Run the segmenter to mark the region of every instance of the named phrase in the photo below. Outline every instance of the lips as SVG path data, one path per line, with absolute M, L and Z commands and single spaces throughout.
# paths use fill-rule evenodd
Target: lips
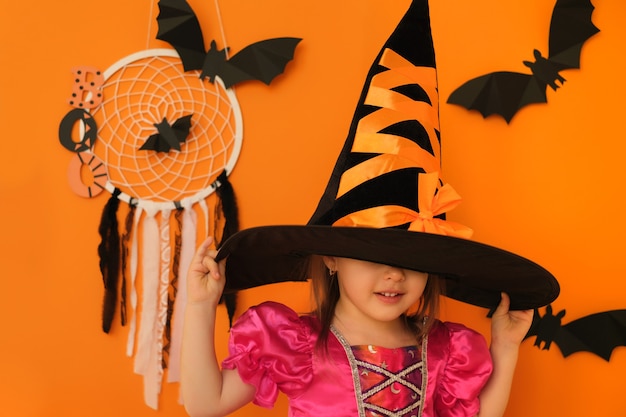
M 393 303 L 398 302 L 401 298 L 403 294 L 399 292 L 388 291 L 384 291 L 382 292 L 375 292 L 375 294 L 379 300 L 385 303 Z
M 387 297 L 394 297 L 399 295 L 399 293 L 393 292 L 381 292 L 376 294 L 381 295 Z

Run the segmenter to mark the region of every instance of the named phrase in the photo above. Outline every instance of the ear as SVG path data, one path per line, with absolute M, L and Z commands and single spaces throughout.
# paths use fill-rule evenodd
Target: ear
M 332 256 L 322 256 L 323 261 L 326 266 L 328 269 L 333 271 L 336 270 L 336 258 Z

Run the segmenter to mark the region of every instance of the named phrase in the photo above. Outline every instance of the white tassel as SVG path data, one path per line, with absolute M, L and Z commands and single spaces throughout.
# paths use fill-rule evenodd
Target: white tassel
M 208 207 L 205 200 L 203 199 L 199 201 L 199 204 L 202 209 L 202 211 L 204 215 L 204 223 L 205 229 L 204 236 L 207 237 L 209 236 L 209 220 Z
M 160 253 L 159 236 L 159 227 L 155 217 L 156 211 L 151 207 L 145 206 L 146 216 L 143 223 L 143 246 L 142 250 L 143 260 L 142 264 L 143 290 L 140 325 L 134 364 L 134 372 L 144 376 L 144 399 L 147 405 L 155 409 L 157 408 L 152 394 L 148 391 L 149 385 L 148 381 L 151 369 L 151 364 L 155 362 L 154 351 L 156 344 L 154 333 L 157 316 L 157 310 L 159 286 L 159 261 L 158 257 Z

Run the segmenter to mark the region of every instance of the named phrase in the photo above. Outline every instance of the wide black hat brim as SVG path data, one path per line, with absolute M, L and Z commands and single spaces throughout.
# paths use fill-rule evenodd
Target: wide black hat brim
M 552 274 L 539 265 L 523 257 L 501 249 L 470 240 L 435 234 L 393 229 L 304 225 L 287 225 L 250 228 L 236 233 L 221 246 L 217 256 L 218 260 L 226 258 L 226 291 L 235 291 L 273 283 L 306 280 L 303 268 L 304 259 L 311 254 L 336 256 L 363 260 L 436 274 L 445 278 L 445 296 L 478 306 L 492 308 L 499 303 L 501 291 L 508 293 L 511 299 L 511 309 L 519 310 L 543 307 L 555 300 L 559 293 L 559 284 Z

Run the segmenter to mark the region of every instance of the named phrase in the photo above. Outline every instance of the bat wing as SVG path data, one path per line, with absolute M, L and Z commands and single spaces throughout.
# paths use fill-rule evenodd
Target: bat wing
M 549 44 L 549 53 L 548 57 L 550 61 L 557 66 L 559 70 L 580 67 L 580 57 L 582 46 L 590 37 L 599 32 L 599 30 L 592 22 L 591 17 L 594 7 L 590 0 L 558 0 L 553 10 L 550 27 Z
M 190 130 L 192 115 L 187 115 L 176 120 L 171 126 L 165 118 L 159 123 L 154 125 L 157 127 L 158 133 L 151 135 L 140 148 L 140 150 L 152 150 L 158 152 L 168 152 L 173 148 L 179 151 L 181 150 L 180 144 L 185 142 Z
M 146 141 L 140 148 L 140 150 L 152 150 L 158 152 L 169 152 L 172 147 L 159 133 L 157 133 L 150 136 Z
M 156 38 L 168 42 L 177 52 L 181 59 L 185 71 L 200 69 L 202 68 L 206 53 L 202 32 L 199 22 L 194 12 L 185 0 L 160 0 L 158 4 L 160 11 L 157 17 L 158 26 L 158 30 Z
M 240 51 L 227 61 L 221 65 L 218 75 L 222 80 L 226 88 L 241 82 L 251 80 L 257 80 L 269 85 L 274 78 L 283 72 L 286 66 L 293 58 L 296 45 L 302 40 L 298 38 L 284 37 L 265 40 L 251 44 Z
M 192 114 L 185 116 L 178 119 L 172 124 L 172 128 L 179 143 L 185 142 L 190 131 Z
M 469 110 L 478 110 L 484 118 L 496 113 L 502 117 L 509 123 L 518 110 L 527 105 L 534 103 L 547 103 L 546 90 L 546 84 L 533 75 L 504 71 L 491 73 L 469 80 L 451 93 L 447 102 L 465 107 Z
M 539 335 L 538 334 L 539 328 L 539 324 L 541 320 L 541 317 L 539 313 L 538 309 L 534 309 L 534 312 L 532 322 L 530 327 L 528 331 L 523 340 L 525 340 L 530 337 Z
M 593 353 L 608 361 L 614 349 L 619 346 L 626 346 L 626 310 L 614 310 L 593 314 L 573 321 L 563 326 L 557 334 L 554 341 L 558 346 L 564 357 L 576 352 L 585 351 Z

